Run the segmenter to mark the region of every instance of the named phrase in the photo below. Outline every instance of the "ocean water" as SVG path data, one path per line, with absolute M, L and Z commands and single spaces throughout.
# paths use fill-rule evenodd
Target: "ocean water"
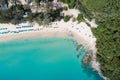
M 85 67 L 82 66 L 82 59 L 86 53 L 87 51 L 88 50 L 83 47 L 80 48 L 78 52 L 76 49 L 77 45 L 72 39 L 68 38 L 42 38 L 40 39 L 29 39 L 15 40 L 7 42 L 4 42 L 0 43 L 0 80 L 103 80 L 98 74 L 98 73 L 92 70 L 89 66 L 89 65 Z M 75 55 L 80 54 L 80 56 L 78 59 Z

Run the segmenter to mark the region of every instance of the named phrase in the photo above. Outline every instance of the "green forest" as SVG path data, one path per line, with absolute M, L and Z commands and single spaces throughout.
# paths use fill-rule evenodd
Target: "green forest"
M 6 9 L 0 9 L 0 23 L 6 23 L 19 24 L 19 23 L 28 21 L 31 22 L 35 21 L 40 25 L 44 24 L 48 25 L 50 22 L 57 21 L 63 18 L 64 17 L 60 15 L 60 13 L 63 9 L 61 8 L 54 10 L 50 8 L 53 6 L 51 3 L 52 0 L 49 0 L 49 2 L 46 2 L 46 10 L 44 12 L 40 12 L 32 13 L 31 9 L 29 5 L 28 3 L 28 5 L 24 5 L 20 4 L 13 5 Z M 1 3 L 6 3 L 6 4 L 8 3 L 3 1 L 5 0 L 0 0 Z M 36 2 L 37 3 L 38 3 L 42 0 L 35 0 Z M 27 12 L 27 17 L 24 17 L 24 16 Z M 40 5 L 37 5 L 37 7 L 40 7 Z
M 97 43 L 96 48 L 97 46 L 97 61 L 99 61 L 101 65 L 100 66 L 102 72 L 104 76 L 105 76 L 111 79 L 112 80 L 120 80 L 120 1 L 118 0 L 79 0 L 79 3 L 80 2 L 82 7 L 85 7 L 83 8 L 87 10 L 85 10 L 79 9 L 84 13 L 85 13 L 84 15 L 89 17 L 96 18 L 96 21 L 99 26 L 97 27 L 99 28 L 92 28 L 92 30 L 97 39 Z M 91 13 L 86 15 L 86 11 L 89 12 Z

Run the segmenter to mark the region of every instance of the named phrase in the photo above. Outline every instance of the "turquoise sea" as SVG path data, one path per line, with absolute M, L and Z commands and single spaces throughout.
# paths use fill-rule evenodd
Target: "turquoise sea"
M 98 73 L 92 70 L 89 66 L 83 67 L 82 62 L 81 62 L 84 55 L 86 54 L 87 50 L 86 48 L 82 47 L 77 51 L 76 49 L 77 45 L 77 43 L 71 39 L 69 38 L 37 38 L 35 39 L 18 39 L 6 42 L 4 42 L 0 43 L 0 80 L 103 80 L 98 74 Z M 75 55 L 80 54 L 80 56 L 78 59 Z

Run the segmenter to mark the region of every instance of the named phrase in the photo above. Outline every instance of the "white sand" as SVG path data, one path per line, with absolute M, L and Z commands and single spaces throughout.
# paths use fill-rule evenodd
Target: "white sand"
M 65 37 L 72 36 L 72 38 L 74 38 L 78 43 L 82 44 L 90 50 L 94 51 L 93 52 L 93 58 L 91 62 L 92 68 L 94 68 L 94 70 L 97 70 L 102 77 L 102 75 L 100 69 L 99 64 L 100 63 L 96 62 L 96 50 L 97 52 L 95 45 L 96 47 L 96 39 L 93 35 L 91 31 L 91 28 L 84 22 L 82 22 L 78 24 L 78 22 L 72 22 L 72 20 L 69 20 L 71 21 L 65 23 L 62 19 L 61 21 L 55 22 L 54 22 L 46 28 L 47 27 L 41 26 L 40 26 L 36 23 L 32 24 L 28 23 L 18 24 L 20 25 L 4 24 L 0 24 L 0 29 L 3 28 L 7 28 L 7 30 L 0 30 L 0 33 L 5 31 L 9 31 L 9 33 L 5 34 L 0 34 L 0 42 L 8 41 L 10 40 L 17 39 L 19 40 L 25 38 L 29 39 L 37 37 L 43 38 L 48 37 Z M 20 26 L 24 26 L 27 25 L 33 25 L 33 27 L 27 28 L 16 29 L 16 25 L 17 27 Z M 28 29 L 33 29 L 33 31 L 27 31 L 19 33 L 12 33 L 13 31 L 24 30 L 30 30 Z
M 33 27 L 27 28 L 16 29 L 16 25 L 17 27 L 19 26 L 32 25 L 28 23 L 20 24 L 20 25 L 4 24 L 0 24 L 0 29 L 3 28 L 7 28 L 7 30 L 0 30 L 0 33 L 5 31 L 9 31 L 9 33 L 5 34 L 0 34 L 0 42 L 9 40 L 21 38 L 25 36 L 29 38 L 30 37 L 42 37 L 57 36 L 62 36 L 73 35 L 73 39 L 74 38 L 79 42 L 89 49 L 90 50 L 94 51 L 94 55 L 95 55 L 94 57 L 96 58 L 96 46 L 95 48 L 96 43 L 96 39 L 93 35 L 91 31 L 90 27 L 87 26 L 86 23 L 82 22 L 78 24 L 79 23 L 70 21 L 66 23 L 62 20 L 62 21 L 52 23 L 50 26 L 51 26 L 50 28 L 46 28 L 35 23 Z M 33 31 L 27 31 L 19 33 L 13 33 L 13 31 L 24 30 L 30 30 L 28 29 L 33 29 Z M 98 64 L 94 64 L 96 65 L 94 66 L 98 68 L 99 65 Z
M 96 39 L 93 35 L 91 31 L 90 27 L 87 26 L 86 23 L 82 22 L 78 24 L 77 22 L 72 22 L 70 19 L 70 21 L 66 23 L 62 20 L 62 21 L 51 23 L 53 24 L 49 25 L 51 27 L 46 28 L 42 26 L 39 26 L 37 23 L 33 24 L 26 23 L 17 25 L 7 24 L 0 24 L 0 29 L 3 28 L 7 28 L 7 30 L 0 30 L 0 33 L 9 31 L 9 33 L 5 34 L 0 34 L 0 41 L 4 41 L 12 38 L 13 40 L 12 36 L 16 36 L 18 38 L 21 36 L 23 36 L 23 34 L 26 35 L 28 35 L 28 33 L 32 35 L 29 36 L 33 36 L 37 33 L 43 33 L 41 32 L 47 33 L 51 32 L 55 33 L 53 32 L 58 32 L 63 31 L 61 32 L 71 33 L 78 41 L 79 42 L 83 44 L 85 44 L 85 46 L 91 50 L 96 50 L 95 47 L 96 43 Z M 26 25 L 34 25 L 33 27 L 27 28 L 16 29 L 16 27 L 26 26 L 24 25 Z M 33 29 L 33 31 L 27 31 L 19 33 L 13 33 L 13 31 L 24 30 L 30 30 L 28 29 Z M 44 36 L 44 34 L 41 35 Z M 18 35 L 20 36 L 17 36 Z M 6 37 L 7 36 L 9 37 Z
M 5 34 L 0 34 L 0 39 L 0 41 L 4 41 L 9 39 L 13 36 L 16 36 L 18 38 L 21 36 L 23 36 L 23 34 L 26 35 L 28 35 L 28 33 L 32 35 L 30 36 L 33 36 L 37 33 L 45 32 L 45 33 L 49 32 L 47 33 L 51 32 L 66 31 L 68 33 L 70 33 L 74 35 L 75 38 L 76 36 L 77 41 L 78 39 L 80 43 L 85 44 L 85 46 L 89 48 L 91 50 L 96 50 L 95 47 L 96 43 L 96 39 L 93 35 L 91 31 L 90 27 L 87 26 L 86 23 L 82 22 L 78 24 L 77 22 L 72 22 L 70 19 L 70 21 L 66 23 L 62 20 L 62 21 L 51 23 L 53 24 L 49 25 L 51 27 L 46 28 L 42 26 L 39 26 L 37 23 L 33 24 L 26 23 L 17 25 L 7 24 L 0 24 L 0 28 L 7 28 L 7 30 L 0 30 L 0 33 L 5 31 L 9 31 L 9 33 Z M 13 31 L 24 30 L 30 30 L 28 29 L 33 29 L 33 31 L 27 31 L 19 33 L 13 33 Z M 33 27 L 27 28 L 16 29 L 16 27 L 19 27 L 27 25 L 25 26 L 32 25 L 33 25 Z M 11 36 L 3 39 L 5 40 L 1 39 L 1 38 L 6 37 L 4 36 Z M 44 36 L 44 34 L 41 35 Z M 20 36 L 17 36 L 18 35 Z
M 92 28 L 97 28 L 98 25 L 95 23 L 95 19 L 92 19 L 90 22 L 87 18 L 83 18 L 85 19 L 87 23 L 89 23 Z
M 64 13 L 65 16 L 70 15 L 68 16 L 72 16 L 76 18 L 77 18 L 78 14 L 80 13 L 79 10 L 75 9 L 68 9 L 66 12 L 65 10 L 61 13 Z

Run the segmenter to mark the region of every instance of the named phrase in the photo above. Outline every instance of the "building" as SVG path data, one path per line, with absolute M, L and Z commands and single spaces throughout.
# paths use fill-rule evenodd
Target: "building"
M 0 8 L 3 9 L 7 9 L 8 8 L 7 3 L 3 2 L 5 3 L 0 3 Z

